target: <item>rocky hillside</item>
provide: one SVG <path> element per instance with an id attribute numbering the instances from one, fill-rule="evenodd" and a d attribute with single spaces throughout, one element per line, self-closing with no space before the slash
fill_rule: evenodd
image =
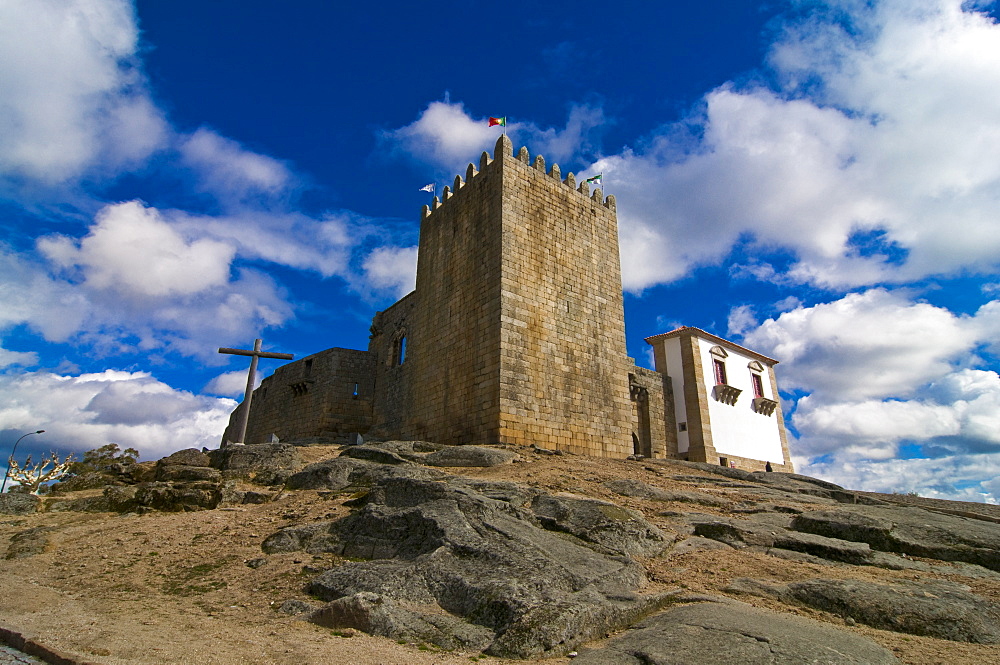
<path id="1" fill-rule="evenodd" d="M 1000 514 L 994 507 L 852 492 L 826 482 L 794 474 L 752 473 L 702 464 L 657 460 L 606 460 L 533 449 L 446 447 L 424 442 L 389 442 L 353 447 L 270 444 L 209 452 L 181 451 L 156 463 L 119 464 L 71 481 L 42 500 L 23 495 L 0 495 L 0 615 L 0 640 L 26 639 L 69 663 L 470 663 L 531 662 L 607 664 L 714 663 L 1000 663 Z"/>

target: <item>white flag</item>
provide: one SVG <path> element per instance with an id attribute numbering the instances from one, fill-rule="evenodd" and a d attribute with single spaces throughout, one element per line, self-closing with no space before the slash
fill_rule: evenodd
<path id="1" fill-rule="evenodd" d="M 433 183 L 426 185 L 418 190 L 424 192 L 429 192 L 433 193 L 435 190 L 435 185 L 436 184 Z"/>

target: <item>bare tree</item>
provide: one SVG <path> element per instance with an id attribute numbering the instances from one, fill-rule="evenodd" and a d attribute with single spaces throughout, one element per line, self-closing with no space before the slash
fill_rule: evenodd
<path id="1" fill-rule="evenodd" d="M 52 452 L 49 457 L 43 457 L 41 462 L 32 467 L 32 457 L 28 456 L 23 467 L 19 466 L 12 456 L 8 460 L 9 468 L 7 476 L 29 490 L 33 495 L 38 495 L 42 484 L 59 478 L 67 474 L 73 461 L 73 455 L 68 455 L 60 464 L 57 453 Z M 52 468 L 46 469 L 51 464 Z"/>

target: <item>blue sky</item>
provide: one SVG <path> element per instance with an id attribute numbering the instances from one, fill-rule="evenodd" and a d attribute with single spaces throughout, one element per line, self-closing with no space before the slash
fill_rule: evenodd
<path id="1" fill-rule="evenodd" d="M 136 447 L 147 460 L 183 447 L 216 446 L 245 376 L 244 360 L 217 354 L 218 346 L 247 347 L 261 336 L 267 349 L 304 355 L 333 346 L 366 349 L 370 316 L 412 288 L 423 184 L 446 185 L 498 137 L 486 118 L 505 114 L 512 141 L 579 175 L 601 174 L 618 203 L 629 353 L 649 365 L 643 337 L 684 325 L 695 325 L 776 358 L 797 469 L 853 487 L 995 502 L 1000 498 L 1000 159 L 1000 28 L 994 3 L 950 0 L 706 1 L 695 3 L 360 3 L 232 1 L 4 0 L 0 2 L 0 367 L 0 454 L 24 431 L 47 430 L 22 442 L 23 451 L 80 452 L 110 442 Z"/>

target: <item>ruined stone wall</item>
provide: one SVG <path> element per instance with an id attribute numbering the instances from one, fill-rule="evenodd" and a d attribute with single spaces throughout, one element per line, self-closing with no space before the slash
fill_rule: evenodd
<path id="1" fill-rule="evenodd" d="M 279 367 L 254 392 L 245 443 L 264 443 L 272 433 L 285 440 L 319 437 L 339 437 L 352 432 L 366 433 L 372 424 L 372 407 L 375 371 L 374 356 L 366 351 L 332 348 Z M 232 440 L 241 406 L 232 415 L 222 441 Z"/>
<path id="2" fill-rule="evenodd" d="M 673 396 L 670 378 L 660 372 L 634 366 L 629 374 L 630 392 L 632 403 L 632 429 L 634 440 L 640 445 L 632 452 L 659 459 L 677 457 L 677 433 L 673 403 Z"/>
<path id="3" fill-rule="evenodd" d="M 368 350 L 374 360 L 373 425 L 370 431 L 371 436 L 385 439 L 410 437 L 411 433 L 407 432 L 407 416 L 412 410 L 413 383 L 411 379 L 413 363 L 412 332 L 418 300 L 416 292 L 412 292 L 386 310 L 375 314 L 371 328 L 371 336 Z"/>
<path id="4" fill-rule="evenodd" d="M 508 138 L 500 138 L 493 167 L 503 179 L 502 196 L 503 224 L 500 287 L 500 440 L 518 444 L 538 444 L 581 454 L 622 457 L 632 453 L 631 422 L 628 376 L 630 367 L 625 346 L 623 301 L 614 197 L 604 200 L 599 189 L 591 197 L 586 182 L 577 187 L 572 173 L 564 181 L 556 165 L 547 173 L 543 157 L 537 156 L 532 163 L 525 148 L 514 158 Z"/>

